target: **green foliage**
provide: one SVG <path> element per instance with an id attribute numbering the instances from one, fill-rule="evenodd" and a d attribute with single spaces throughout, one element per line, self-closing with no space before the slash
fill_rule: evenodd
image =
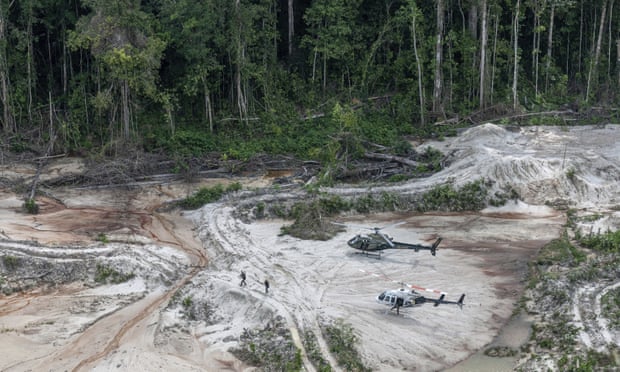
<path id="1" fill-rule="evenodd" d="M 39 211 L 39 207 L 34 198 L 30 198 L 26 199 L 23 205 L 24 210 L 28 213 L 31 214 L 38 214 Z"/>
<path id="2" fill-rule="evenodd" d="M 570 243 L 567 235 L 564 234 L 558 239 L 553 240 L 543 247 L 537 259 L 537 264 L 540 265 L 564 264 L 576 266 L 585 261 L 586 257 L 586 254 Z"/>
<path id="3" fill-rule="evenodd" d="M 338 150 L 354 156 L 370 142 L 393 148 L 397 155 L 409 151 L 402 135 L 438 138 L 456 134 L 457 127 L 432 125 L 437 116 L 477 118 L 479 69 L 480 42 L 460 17 L 449 17 L 443 30 L 444 48 L 441 70 L 443 91 L 441 107 L 428 115 L 434 85 L 435 8 L 432 4 L 407 0 L 387 6 L 376 2 L 316 0 L 295 4 L 295 38 L 288 40 L 281 4 L 265 1 L 246 2 L 171 0 L 148 2 L 88 1 L 77 7 L 60 7 L 54 2 L 29 2 L 5 9 L 5 23 L 9 25 L 0 66 L 7 77 L 4 128 L 12 151 L 29 151 L 36 141 L 23 137 L 24 132 L 40 136 L 52 125 L 58 136 L 56 148 L 72 152 L 95 151 L 129 130 L 131 143 L 144 146 L 145 150 L 196 156 L 211 152 L 223 153 L 229 159 L 248 159 L 258 153 L 291 154 L 316 160 L 332 140 L 350 132 Z M 544 53 L 532 40 L 549 30 L 548 17 L 542 17 L 540 27 L 519 29 L 517 92 L 519 109 L 550 111 L 572 102 L 615 107 L 619 96 L 610 81 L 609 48 L 603 48 L 601 59 L 591 78 L 585 70 L 573 66 L 590 66 L 592 55 L 572 47 L 574 35 L 585 29 L 584 48 L 592 50 L 598 23 L 596 11 L 577 17 L 572 4 L 555 8 L 564 23 L 553 35 L 554 54 L 542 57 L 536 66 L 526 57 Z M 492 45 L 493 69 L 489 102 L 494 107 L 511 107 L 514 64 L 511 21 L 515 7 L 495 5 L 489 8 L 489 18 L 498 21 Z M 560 116 L 543 115 L 528 117 L 531 124 L 565 124 Z M 446 3 L 446 13 L 460 14 L 460 3 Z M 53 124 L 41 111 L 54 109 Z M 437 170 L 433 162 L 419 172 Z M 603 115 L 587 123 L 610 120 Z M 615 12 L 608 23 L 619 23 Z M 586 84 L 593 87 L 585 98 Z M 461 120 L 459 125 L 469 125 L 471 121 Z M 520 14 L 528 14 L 530 3 Z"/>
<path id="4" fill-rule="evenodd" d="M 18 257 L 10 255 L 6 255 L 2 257 L 3 264 L 6 270 L 11 271 L 15 270 L 20 264 L 20 260 Z"/>
<path id="5" fill-rule="evenodd" d="M 325 326 L 323 330 L 331 353 L 333 354 L 341 367 L 348 371 L 363 372 L 371 372 L 370 368 L 366 366 L 361 362 L 361 358 L 356 348 L 356 346 L 358 339 L 354 332 L 352 327 L 341 319 L 339 319 L 332 324 Z"/>
<path id="6" fill-rule="evenodd" d="M 566 172 L 566 176 L 571 182 L 575 182 L 575 169 L 573 168 L 569 168 Z"/>
<path id="7" fill-rule="evenodd" d="M 436 186 L 424 194 L 423 198 L 417 209 L 424 212 L 434 210 L 463 211 L 473 211 L 482 209 L 486 206 L 487 188 L 482 180 L 478 180 L 466 184 L 456 191 L 453 186 L 448 184 Z"/>
<path id="8" fill-rule="evenodd" d="M 104 233 L 98 233 L 97 237 L 96 235 L 96 240 L 100 242 L 105 244 L 109 242 L 109 240 L 106 234 Z"/>
<path id="9" fill-rule="evenodd" d="M 264 202 L 260 202 L 256 204 L 254 212 L 255 217 L 260 219 L 261 217 L 262 219 L 265 215 L 265 211 L 266 205 Z"/>
<path id="10" fill-rule="evenodd" d="M 319 372 L 332 372 L 332 368 L 327 360 L 323 356 L 320 348 L 317 341 L 316 335 L 310 330 L 303 334 L 303 344 L 306 354 L 308 358 Z"/>
<path id="11" fill-rule="evenodd" d="M 196 209 L 206 204 L 214 202 L 220 199 L 225 194 L 235 192 L 241 190 L 242 186 L 238 181 L 229 185 L 225 188 L 220 184 L 210 187 L 202 187 L 194 194 L 180 201 L 179 204 L 182 208 L 189 209 Z"/>
<path id="12" fill-rule="evenodd" d="M 182 302 L 182 306 L 186 309 L 192 308 L 191 307 L 193 303 L 193 300 L 191 296 L 187 296 L 183 298 Z"/>
<path id="13" fill-rule="evenodd" d="M 602 296 L 601 300 L 602 308 L 602 314 L 609 322 L 609 326 L 614 329 L 620 329 L 620 288 L 615 288 L 610 290 Z"/>
<path id="14" fill-rule="evenodd" d="M 303 239 L 324 240 L 328 240 L 338 231 L 338 227 L 330 223 L 326 218 L 335 215 L 339 212 L 349 210 L 351 207 L 348 202 L 337 196 L 325 198 L 317 198 L 307 202 L 296 202 L 290 209 L 287 218 L 293 218 L 294 222 L 288 226 L 284 226 L 280 229 L 282 234 L 288 234 Z"/>
<path id="15" fill-rule="evenodd" d="M 167 136 L 161 133 L 150 138 L 151 140 L 149 147 L 154 149 L 162 146 L 167 151 L 174 154 L 191 155 L 199 155 L 214 151 L 218 148 L 214 137 L 204 132 L 204 131 L 188 129 L 180 129 L 175 132 L 173 136 Z"/>
<path id="16" fill-rule="evenodd" d="M 602 234 L 591 234 L 587 236 L 580 236 L 579 243 L 586 247 L 594 250 L 600 252 L 616 253 L 620 252 L 620 230 L 613 232 L 609 231 Z"/>
<path id="17" fill-rule="evenodd" d="M 135 277 L 134 273 L 122 273 L 109 266 L 101 264 L 96 264 L 96 270 L 94 280 L 98 283 L 111 283 L 116 284 L 120 283 L 125 282 Z"/>
<path id="18" fill-rule="evenodd" d="M 489 199 L 489 204 L 496 207 L 504 205 L 509 201 L 517 201 L 520 197 L 519 193 L 510 185 L 504 188 L 504 189 L 500 191 L 496 191 L 493 197 Z"/>
<path id="19" fill-rule="evenodd" d="M 238 348 L 231 350 L 235 356 L 251 365 L 259 367 L 258 369 L 262 371 L 271 371 L 298 372 L 302 370 L 303 364 L 300 350 L 294 345 L 290 332 L 280 320 L 275 320 L 266 327 L 261 329 L 245 329 L 240 338 L 240 344 Z"/>

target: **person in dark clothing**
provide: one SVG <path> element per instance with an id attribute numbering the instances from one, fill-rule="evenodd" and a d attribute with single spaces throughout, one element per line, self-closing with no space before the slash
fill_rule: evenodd
<path id="1" fill-rule="evenodd" d="M 267 294 L 269 290 L 270 285 L 268 280 L 266 278 L 264 282 L 265 288 L 265 293 Z"/>
<path id="2" fill-rule="evenodd" d="M 398 316 L 399 314 L 399 309 L 403 304 L 403 298 L 398 297 L 395 302 L 391 309 L 389 310 L 396 309 L 396 312 Z"/>
<path id="3" fill-rule="evenodd" d="M 240 277 L 241 279 L 240 286 L 242 287 L 247 285 L 246 280 L 246 275 L 244 271 L 241 271 Z"/>

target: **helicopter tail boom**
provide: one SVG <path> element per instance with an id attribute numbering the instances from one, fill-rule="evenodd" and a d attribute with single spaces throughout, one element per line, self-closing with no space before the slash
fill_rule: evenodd
<path id="1" fill-rule="evenodd" d="M 442 294 L 438 299 L 431 300 L 435 303 L 434 304 L 435 307 L 440 305 L 441 304 L 453 304 L 458 305 L 461 309 L 464 304 L 463 302 L 465 297 L 465 293 L 461 295 L 458 301 L 448 301 L 444 300 L 446 294 Z"/>
<path id="2" fill-rule="evenodd" d="M 438 238 L 437 238 L 435 242 L 430 246 L 418 244 L 412 244 L 400 242 L 390 242 L 393 244 L 392 248 L 397 249 L 412 249 L 416 251 L 417 252 L 420 250 L 429 250 L 434 257 L 436 254 L 437 248 L 443 239 L 440 237 Z"/>

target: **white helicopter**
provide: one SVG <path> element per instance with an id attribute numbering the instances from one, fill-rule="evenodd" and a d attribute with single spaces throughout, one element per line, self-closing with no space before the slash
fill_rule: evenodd
<path id="1" fill-rule="evenodd" d="M 384 276 L 372 273 L 368 273 L 364 270 L 360 269 L 361 271 L 374 276 L 383 278 L 401 285 L 399 289 L 385 290 L 376 297 L 376 301 L 381 304 L 391 306 L 391 310 L 396 309 L 396 313 L 399 314 L 400 307 L 415 307 L 420 306 L 426 303 L 433 303 L 435 307 L 444 304 L 453 304 L 457 305 L 462 309 L 465 294 L 461 295 L 458 301 L 453 301 L 445 300 L 446 293 L 441 291 L 395 281 Z M 422 291 L 434 293 L 440 296 L 437 298 L 426 297 L 421 293 Z"/>
<path id="2" fill-rule="evenodd" d="M 395 309 L 398 315 L 400 307 L 409 307 L 420 306 L 426 303 L 434 303 L 434 306 L 438 306 L 441 304 L 455 304 L 462 308 L 465 294 L 461 295 L 458 301 L 452 301 L 444 300 L 446 294 L 442 293 L 439 298 L 432 298 L 426 297 L 412 288 L 408 289 L 402 288 L 392 290 L 387 290 L 378 295 L 376 299 L 379 303 L 391 306 L 390 310 Z"/>

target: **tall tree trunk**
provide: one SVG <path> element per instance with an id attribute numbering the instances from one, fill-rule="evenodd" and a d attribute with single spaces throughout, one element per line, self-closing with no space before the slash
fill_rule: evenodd
<path id="1" fill-rule="evenodd" d="M 213 127 L 213 116 L 209 87 L 208 89 L 207 79 L 203 78 L 204 103 L 205 105 L 205 116 L 209 124 L 209 133 L 213 133 L 214 128 Z"/>
<path id="2" fill-rule="evenodd" d="M 435 57 L 434 85 L 433 94 L 433 111 L 436 113 L 443 110 L 441 99 L 442 99 L 442 75 L 443 39 L 444 17 L 444 0 L 436 0 L 437 4 L 436 23 L 436 34 Z"/>
<path id="3" fill-rule="evenodd" d="M 27 30 L 26 41 L 27 45 L 26 50 L 27 95 L 27 111 L 29 124 L 32 124 L 33 120 L 33 107 L 34 103 L 33 94 L 33 88 L 35 87 L 34 78 L 36 76 L 34 72 L 34 67 L 33 38 L 34 40 L 33 31 L 33 17 L 32 0 L 27 2 L 26 26 Z M 51 60 L 49 66 L 50 70 L 52 67 Z"/>
<path id="4" fill-rule="evenodd" d="M 479 105 L 480 109 L 484 109 L 486 106 L 486 81 L 487 83 L 486 74 L 486 56 L 488 36 L 487 23 L 487 0 L 481 0 L 481 11 L 482 15 L 481 28 L 481 34 L 480 57 L 480 61 L 479 92 Z"/>
<path id="5" fill-rule="evenodd" d="M 551 65 L 552 56 L 553 36 L 554 24 L 555 6 L 555 2 L 553 2 L 550 11 L 549 28 L 547 46 L 547 51 L 545 65 L 545 92 L 547 92 L 549 88 L 549 77 Z"/>
<path id="6" fill-rule="evenodd" d="M 412 9 L 412 22 L 411 26 L 413 45 L 414 54 L 416 62 L 418 81 L 419 107 L 420 105 L 420 119 L 421 125 L 425 125 L 425 105 L 423 85 L 423 80 L 421 64 L 420 58 L 418 53 L 417 44 L 417 29 L 416 25 L 417 15 L 417 8 Z"/>
<path id="7" fill-rule="evenodd" d="M 324 93 L 326 90 L 327 71 L 327 53 L 323 53 L 323 66 L 322 70 L 323 72 L 322 83 L 322 87 Z"/>
<path id="8" fill-rule="evenodd" d="M 129 102 L 130 98 L 129 96 L 130 94 L 129 82 L 127 80 L 123 80 L 120 82 L 121 98 L 121 120 L 123 128 L 123 137 L 125 140 L 129 139 L 130 135 L 131 122 Z"/>
<path id="9" fill-rule="evenodd" d="M 2 0 L 0 0 L 0 99 L 2 103 L 3 114 L 2 118 L 3 120 L 2 125 L 4 133 L 9 133 L 16 130 L 11 101 L 11 93 L 9 77 L 9 71 L 7 53 L 8 44 L 7 39 L 7 26 L 9 5 Z"/>
<path id="10" fill-rule="evenodd" d="M 604 0 L 602 8 L 598 34 L 595 49 L 594 57 L 590 65 L 588 76 L 586 94 L 585 99 L 587 103 L 589 100 L 591 90 L 592 80 L 595 80 L 598 75 L 597 70 L 600 57 L 602 41 L 606 16 L 607 6 L 607 0 Z"/>
<path id="11" fill-rule="evenodd" d="M 618 39 L 616 40 L 617 52 L 616 50 L 617 56 L 616 67 L 618 78 L 618 85 L 620 85 L 620 39 Z"/>
<path id="12" fill-rule="evenodd" d="M 520 9 L 520 0 L 517 0 L 515 8 L 515 12 L 513 24 L 513 81 L 512 86 L 513 106 L 513 110 L 516 111 L 518 107 L 518 82 L 519 60 L 518 45 L 519 35 L 520 27 L 519 29 Z"/>
<path id="13" fill-rule="evenodd" d="M 471 0 L 468 16 L 468 23 L 467 25 L 469 34 L 473 40 L 479 40 L 479 21 L 480 15 L 479 0 Z M 475 100 L 476 88 L 480 80 L 476 78 L 475 73 L 473 73 L 469 75 L 469 79 L 467 95 L 467 100 Z M 471 53 L 471 71 L 478 71 L 479 55 L 479 49 L 475 48 L 472 48 Z"/>
<path id="14" fill-rule="evenodd" d="M 237 24 L 236 57 L 235 78 L 235 82 L 237 101 L 237 105 L 241 121 L 247 121 L 247 100 L 244 93 L 242 81 L 242 67 L 245 62 L 245 49 L 242 37 L 242 26 L 243 20 L 241 19 L 240 8 L 240 0 L 235 0 L 235 7 Z"/>
<path id="15" fill-rule="evenodd" d="M 612 35 L 613 23 L 613 12 L 614 0 L 610 0 L 609 13 L 609 23 L 608 28 L 609 26 L 608 33 L 608 60 L 607 67 L 608 65 L 607 77 L 610 82 L 612 79 L 612 73 L 611 69 L 612 63 L 612 59 L 611 61 L 612 56 L 613 34 Z"/>
<path id="16" fill-rule="evenodd" d="M 579 39 L 578 56 L 577 61 L 578 59 L 578 64 L 577 73 L 580 74 L 582 73 L 582 55 L 583 37 L 584 17 L 583 6 L 584 2 L 580 2 L 580 16 L 579 35 Z"/>
<path id="17" fill-rule="evenodd" d="M 293 51 L 293 47 L 294 27 L 294 10 L 293 6 L 294 4 L 294 0 L 288 0 L 288 55 L 291 56 Z"/>
<path id="18" fill-rule="evenodd" d="M 478 38 L 478 2 L 476 1 L 472 1 L 470 5 L 468 16 L 468 22 L 467 24 L 470 36 L 475 40 Z"/>
<path id="19" fill-rule="evenodd" d="M 535 92 L 535 96 L 538 96 L 539 91 L 538 86 L 539 66 L 540 44 L 540 13 L 542 10 L 538 0 L 535 0 L 534 10 L 533 27 L 533 42 L 532 40 L 533 49 L 532 58 L 533 76 Z"/>
<path id="20" fill-rule="evenodd" d="M 490 83 L 490 95 L 489 93 L 490 100 L 490 104 L 493 105 L 494 103 L 494 84 L 496 71 L 497 55 L 497 48 L 499 36 L 498 34 L 499 24 L 499 16 L 495 14 L 494 29 L 493 45 L 492 62 L 492 69 Z"/>

